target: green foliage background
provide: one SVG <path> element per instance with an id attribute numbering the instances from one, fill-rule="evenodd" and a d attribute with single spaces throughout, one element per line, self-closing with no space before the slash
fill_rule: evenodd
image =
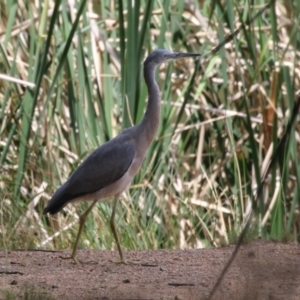
<path id="1" fill-rule="evenodd" d="M 40 2 L 0 0 L 0 169 L 1 208 L 0 213 L 0 246 L 7 248 L 25 248 L 29 247 L 58 248 L 71 247 L 77 230 L 77 222 L 87 203 L 69 205 L 57 217 L 42 216 L 41 212 L 53 193 L 68 177 L 84 157 L 98 146 L 142 119 L 147 96 L 146 87 L 142 79 L 142 63 L 147 54 L 158 48 L 206 54 L 264 7 L 266 1 L 208 1 L 56 1 L 48 0 Z M 274 1 L 269 9 L 215 54 L 206 55 L 200 60 L 183 60 L 160 67 L 157 78 L 162 92 L 162 109 L 160 130 L 148 153 L 142 168 L 118 209 L 117 221 L 123 247 L 139 249 L 160 248 L 184 248 L 222 245 L 234 241 L 247 216 L 262 174 L 283 132 L 300 86 L 300 65 L 299 0 Z M 261 201 L 255 204 L 256 213 L 251 234 L 265 238 L 299 240 L 300 175 L 299 154 L 299 124 L 295 125 L 290 140 L 269 177 Z M 87 222 L 81 242 L 81 247 L 114 249 L 115 245 L 108 223 L 113 205 L 109 202 L 96 204 Z"/>

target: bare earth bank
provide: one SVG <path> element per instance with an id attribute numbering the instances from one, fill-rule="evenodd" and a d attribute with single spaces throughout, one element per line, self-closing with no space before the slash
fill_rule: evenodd
<path id="1" fill-rule="evenodd" d="M 126 259 L 146 263 L 141 265 L 119 265 L 109 261 L 118 259 L 118 251 L 86 250 L 79 250 L 78 259 L 97 261 L 99 263 L 86 265 L 75 264 L 70 260 L 62 260 L 59 256 L 68 255 L 70 251 L 47 252 L 43 251 L 0 251 L 0 299 L 22 299 L 26 297 L 30 299 L 123 299 L 168 299 L 172 300 L 197 299 L 205 299 L 208 295 L 222 269 L 234 249 L 234 245 L 227 247 L 215 249 L 171 250 L 125 251 Z M 242 247 L 236 259 L 215 295 L 214 299 L 264 299 L 273 300 L 286 299 L 293 300 L 300 299 L 300 246 L 294 243 L 281 243 L 258 240 Z"/>

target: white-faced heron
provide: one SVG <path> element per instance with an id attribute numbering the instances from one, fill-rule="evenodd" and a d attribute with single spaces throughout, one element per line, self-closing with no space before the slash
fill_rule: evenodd
<path id="1" fill-rule="evenodd" d="M 158 85 L 155 79 L 155 70 L 157 66 L 165 62 L 188 57 L 197 57 L 201 55 L 197 53 L 177 53 L 161 49 L 153 52 L 148 56 L 144 63 L 144 77 L 148 90 L 148 101 L 146 111 L 143 119 L 140 124 L 124 130 L 121 134 L 99 147 L 86 158 L 78 167 L 69 178 L 54 194 L 43 213 L 56 214 L 65 206 L 69 203 L 78 200 L 89 200 L 93 201 L 89 207 L 80 218 L 80 224 L 76 240 L 70 257 L 77 263 L 76 253 L 83 226 L 89 213 L 98 201 L 110 197 L 114 197 L 114 204 L 110 222 L 111 227 L 118 249 L 121 263 L 127 263 L 124 257 L 118 235 L 114 219 L 119 198 L 124 191 L 128 189 L 135 175 L 139 170 L 148 149 L 158 129 L 160 116 L 160 93 Z"/>

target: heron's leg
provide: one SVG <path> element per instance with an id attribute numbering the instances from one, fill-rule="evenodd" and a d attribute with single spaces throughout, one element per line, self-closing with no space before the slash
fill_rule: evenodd
<path id="1" fill-rule="evenodd" d="M 77 249 L 80 238 L 82 231 L 84 225 L 87 217 L 90 212 L 97 202 L 99 200 L 94 200 L 92 203 L 84 213 L 80 216 L 79 223 L 79 228 L 76 239 L 71 256 L 65 257 L 60 257 L 63 259 L 73 259 L 75 263 L 91 263 L 89 262 L 84 262 L 76 258 Z"/>
<path id="2" fill-rule="evenodd" d="M 112 213 L 110 221 L 111 228 L 116 242 L 120 257 L 120 261 L 119 261 L 115 263 L 126 264 L 139 264 L 139 263 L 127 261 L 124 257 L 118 234 L 115 222 L 115 214 L 117 209 L 118 201 L 119 203 L 119 198 L 116 196 L 114 200 L 114 204 Z"/>
<path id="3" fill-rule="evenodd" d="M 115 215 L 117 208 L 117 207 L 119 200 L 117 196 L 116 198 L 115 196 L 113 209 L 110 221 L 110 225 L 116 242 L 117 244 L 118 249 L 120 257 L 120 263 L 125 263 L 125 262 L 122 249 L 120 243 L 118 233 L 116 228 L 115 219 Z"/>

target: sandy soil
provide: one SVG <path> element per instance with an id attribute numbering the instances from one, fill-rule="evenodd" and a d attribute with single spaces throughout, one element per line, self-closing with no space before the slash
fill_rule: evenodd
<path id="1" fill-rule="evenodd" d="M 145 262 L 149 265 L 119 265 L 109 261 L 118 259 L 118 251 L 79 250 L 78 257 L 83 259 L 97 261 L 97 264 L 89 265 L 74 264 L 71 260 L 62 260 L 60 256 L 69 254 L 70 251 L 49 252 L 45 251 L 0 251 L 0 299 L 14 299 L 7 296 L 18 295 L 17 299 L 22 299 L 26 297 L 36 299 L 130 299 L 170 299 L 174 300 L 193 299 L 206 299 L 224 265 L 229 258 L 234 248 L 233 244 L 232 246 L 216 249 L 172 250 L 126 251 L 126 259 L 134 261 Z M 259 240 L 243 246 L 213 299 L 264 299 L 273 300 L 286 299 L 293 300 L 300 299 L 300 246 L 293 243 L 284 243 L 268 242 Z"/>

